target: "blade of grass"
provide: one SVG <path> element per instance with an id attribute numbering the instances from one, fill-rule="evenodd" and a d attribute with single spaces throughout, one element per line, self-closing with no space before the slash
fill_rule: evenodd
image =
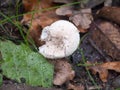
<path id="1" fill-rule="evenodd" d="M 86 69 L 86 71 L 92 82 L 95 86 L 96 86 L 97 90 L 101 90 L 100 89 L 95 81 L 89 71 L 89 70 Z M 84 55 L 83 50 L 82 51 L 79 47 L 79 50 L 82 56 L 82 58 L 84 65 L 86 64 L 86 60 Z"/>
<path id="2" fill-rule="evenodd" d="M 29 47 L 29 44 L 26 38 L 23 33 L 23 31 L 21 27 L 18 23 L 14 23 L 9 17 L 5 15 L 1 12 L 0 11 L 0 16 L 1 14 L 4 18 L 8 19 L 8 21 L 15 25 L 16 27 L 17 25 L 17 27 L 20 32 L 20 33 L 22 36 L 27 46 L 28 45 Z"/>
<path id="3" fill-rule="evenodd" d="M 32 45 L 36 52 L 37 51 L 39 50 L 35 47 L 37 46 L 35 45 L 33 40 L 32 39 L 28 41 L 27 38 L 28 37 L 24 35 L 24 31 L 21 29 L 23 29 L 19 22 L 14 23 L 11 19 L 2 13 L 0 11 L 0 15 L 1 15 L 5 18 L 7 18 L 9 22 L 10 22 L 17 27 L 20 33 L 24 40 L 24 41 L 28 47 L 30 47 L 29 43 L 32 44 Z M 29 34 L 29 29 L 28 32 Z"/>
<path id="4" fill-rule="evenodd" d="M 19 0 L 16 2 L 16 6 L 15 4 L 16 8 L 15 7 L 16 11 L 15 9 L 16 12 L 16 15 L 19 15 L 19 10 L 21 3 L 20 5 Z M 16 17 L 17 22 L 18 21 L 18 17 Z"/>

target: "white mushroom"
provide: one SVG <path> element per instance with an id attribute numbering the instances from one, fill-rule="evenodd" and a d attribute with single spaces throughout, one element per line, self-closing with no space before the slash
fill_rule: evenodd
<path id="1" fill-rule="evenodd" d="M 71 55 L 77 48 L 79 44 L 80 38 L 79 32 L 77 28 L 76 29 L 75 25 L 68 21 L 64 20 L 60 20 L 55 22 L 49 26 L 45 27 L 42 32 L 40 39 L 43 41 L 45 41 L 45 44 L 43 46 L 39 47 L 39 51 L 44 57 L 52 59 L 61 58 Z"/>

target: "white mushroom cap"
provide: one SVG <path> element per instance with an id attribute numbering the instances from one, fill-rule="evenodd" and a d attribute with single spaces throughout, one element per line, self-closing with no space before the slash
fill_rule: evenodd
<path id="1" fill-rule="evenodd" d="M 68 21 L 64 20 L 60 20 L 55 22 L 49 26 L 45 27 L 43 30 L 40 38 L 41 40 L 46 42 L 43 46 L 39 47 L 39 51 L 44 57 L 52 59 L 61 58 L 71 55 L 77 48 L 79 44 L 80 38 L 79 32 L 77 28 L 76 29 L 75 25 Z"/>

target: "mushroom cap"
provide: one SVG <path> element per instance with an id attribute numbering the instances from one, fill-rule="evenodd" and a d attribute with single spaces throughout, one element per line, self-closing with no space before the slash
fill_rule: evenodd
<path id="1" fill-rule="evenodd" d="M 80 35 L 78 30 L 75 26 L 75 25 L 68 21 L 64 20 L 61 20 L 57 21 L 51 24 L 51 25 L 44 28 L 43 27 L 42 33 L 40 39 L 43 41 L 45 41 L 45 44 L 44 45 L 39 47 L 39 53 L 41 53 L 44 57 L 52 59 L 54 59 L 66 57 L 72 54 L 78 47 L 80 39 Z"/>

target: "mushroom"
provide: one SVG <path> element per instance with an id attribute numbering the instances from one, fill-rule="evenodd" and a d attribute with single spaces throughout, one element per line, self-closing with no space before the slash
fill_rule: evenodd
<path id="1" fill-rule="evenodd" d="M 47 26 L 44 28 L 43 28 L 40 39 L 43 41 L 45 41 L 45 44 L 44 45 L 39 47 L 39 53 L 40 53 L 45 57 L 50 59 L 54 59 L 66 57 L 70 55 L 77 49 L 79 44 L 80 38 L 79 32 L 75 25 L 68 21 L 64 20 L 59 20 L 53 23 L 49 26 Z"/>

